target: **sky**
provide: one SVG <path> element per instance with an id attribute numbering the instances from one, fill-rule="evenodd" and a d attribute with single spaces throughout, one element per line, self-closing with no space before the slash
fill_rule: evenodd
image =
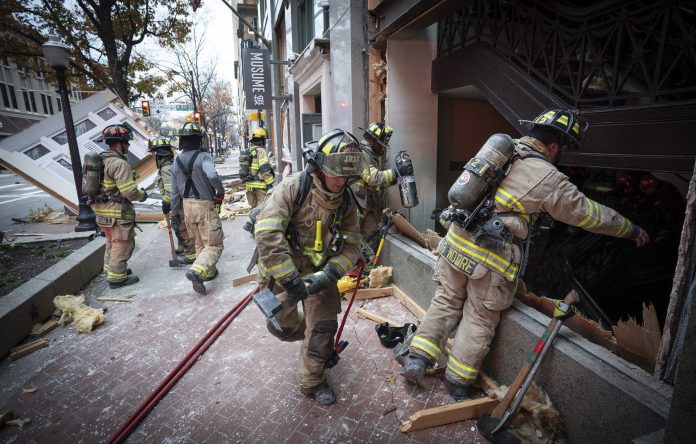
<path id="1" fill-rule="evenodd" d="M 238 44 L 236 36 L 236 31 L 233 26 L 233 13 L 219 0 L 204 0 L 202 6 L 195 14 L 203 13 L 208 17 L 207 40 L 207 56 L 212 59 L 217 59 L 217 67 L 218 75 L 225 80 L 235 84 L 234 73 L 234 50 L 233 46 Z M 236 5 L 236 0 L 231 3 Z"/>

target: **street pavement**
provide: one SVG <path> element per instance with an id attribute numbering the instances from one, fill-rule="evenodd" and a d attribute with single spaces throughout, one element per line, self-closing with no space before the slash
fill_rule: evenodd
<path id="1" fill-rule="evenodd" d="M 35 211 L 47 205 L 57 211 L 62 211 L 64 207 L 63 203 L 39 188 L 33 185 L 20 176 L 7 170 L 1 170 L 0 175 L 0 231 L 6 232 L 9 237 L 14 233 L 48 233 L 52 234 L 68 232 L 73 230 L 74 226 L 62 224 L 35 223 L 31 224 L 15 224 L 11 218 L 25 219 L 32 210 Z"/>
<path id="2" fill-rule="evenodd" d="M 225 247 L 218 266 L 221 274 L 207 285 L 208 295 L 195 294 L 185 276 L 185 268 L 169 268 L 168 233 L 153 224 L 143 225 L 136 238 L 136 248 L 129 265 L 142 280 L 136 285 L 110 291 L 103 275 L 97 276 L 82 290 L 94 306 L 96 296 L 134 296 L 131 303 L 106 302 L 106 322 L 89 334 L 77 334 L 68 327 L 59 327 L 48 335 L 51 345 L 13 362 L 6 358 L 0 364 L 0 413 L 11 409 L 16 417 L 32 419 L 22 428 L 7 425 L 0 432 L 0 443 L 94 443 L 108 440 L 207 331 L 255 286 L 254 282 L 233 288 L 231 279 L 246 275 L 246 268 L 255 243 L 242 228 L 246 217 L 224 222 Z M 128 442 L 203 443 L 410 442 L 486 442 L 478 433 L 472 420 L 404 434 L 399 431 L 400 422 L 420 409 L 451 403 L 439 378 L 429 376 L 421 386 L 412 386 L 397 375 L 401 366 L 392 359 L 392 351 L 381 346 L 372 322 L 351 312 L 343 334 L 350 344 L 342 354 L 340 363 L 326 374 L 338 393 L 338 403 L 324 408 L 299 393 L 295 381 L 300 343 L 282 343 L 266 331 L 265 319 L 253 302 L 238 316 L 129 437 Z M 415 322 L 414 318 L 395 298 L 389 297 L 355 303 L 398 322 Z"/>

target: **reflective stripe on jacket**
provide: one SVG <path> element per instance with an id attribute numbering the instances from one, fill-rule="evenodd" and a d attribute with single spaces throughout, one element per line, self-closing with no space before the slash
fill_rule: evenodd
<path id="1" fill-rule="evenodd" d="M 344 200 L 341 195 L 329 202 L 317 187 L 322 183 L 313 176 L 314 186 L 304 202 L 292 218 L 301 252 L 292 251 L 286 237 L 286 230 L 291 220 L 294 199 L 300 191 L 302 171 L 288 177 L 270 192 L 257 217 L 255 228 L 255 237 L 259 254 L 258 266 L 263 276 L 271 275 L 282 285 L 297 277 L 311 273 L 327 265 L 344 274 L 352 268 L 360 254 L 360 240 L 357 207 L 351 200 L 344 213 L 339 230 L 345 241 L 343 249 L 336 257 L 329 254 L 331 245 L 334 216 Z M 317 221 L 322 221 L 317 239 Z"/>
<path id="2" fill-rule="evenodd" d="M 135 212 L 130 201 L 142 199 L 144 191 L 138 189 L 134 177 L 134 173 L 130 165 L 124 156 L 112 150 L 106 150 L 100 154 L 104 164 L 104 173 L 101 188 L 102 193 L 113 199 L 103 203 L 93 203 L 92 208 L 97 216 L 121 219 L 131 221 L 135 219 Z"/>
<path id="3" fill-rule="evenodd" d="M 587 197 L 562 173 L 552 164 L 546 160 L 534 157 L 527 157 L 514 161 L 508 175 L 504 178 L 496 192 L 494 212 L 501 216 L 506 227 L 518 240 L 526 239 L 530 222 L 541 213 L 547 213 L 556 220 L 595 233 L 621 238 L 634 238 L 640 229 L 616 211 L 600 204 Z M 474 243 L 471 238 L 470 234 L 456 224 L 451 224 L 446 236 L 439 246 L 439 251 L 450 264 L 466 273 L 472 262 L 480 263 L 511 281 L 517 278 L 522 257 L 519 245 L 507 244 L 501 252 L 493 252 Z M 545 154 L 545 146 L 539 141 L 530 137 L 523 137 L 517 147 L 523 158 L 525 153 L 533 150 Z"/>
<path id="4" fill-rule="evenodd" d="M 246 188 L 248 192 L 258 188 L 265 189 L 274 184 L 275 178 L 267 152 L 263 147 L 252 145 L 249 150 L 250 161 L 249 176 L 253 179 L 246 182 Z"/>

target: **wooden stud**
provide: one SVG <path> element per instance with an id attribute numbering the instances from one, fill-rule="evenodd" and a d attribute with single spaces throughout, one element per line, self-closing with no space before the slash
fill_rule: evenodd
<path id="1" fill-rule="evenodd" d="M 97 297 L 96 300 L 102 302 L 132 302 L 132 298 L 108 297 Z"/>
<path id="2" fill-rule="evenodd" d="M 422 308 L 409 297 L 401 290 L 395 285 L 393 285 L 393 295 L 419 320 L 422 320 L 424 316 L 426 311 Z"/>
<path id="3" fill-rule="evenodd" d="M 233 287 L 236 287 L 256 280 L 256 274 L 251 274 L 244 276 L 233 279 L 232 283 Z"/>
<path id="4" fill-rule="evenodd" d="M 15 347 L 11 349 L 10 358 L 11 360 L 15 360 L 21 357 L 31 353 L 39 349 L 44 348 L 48 346 L 48 339 L 43 338 Z"/>
<path id="5" fill-rule="evenodd" d="M 491 412 L 499 402 L 491 397 L 483 397 L 485 398 L 472 399 L 448 405 L 421 410 L 412 415 L 401 424 L 400 429 L 401 432 L 408 432 L 451 423 L 476 418 L 483 414 Z"/>
<path id="6" fill-rule="evenodd" d="M 31 332 L 30 336 L 35 337 L 41 337 L 45 335 L 57 327 L 59 324 L 57 320 L 50 320 L 42 324 L 35 325 Z"/>
<path id="7" fill-rule="evenodd" d="M 391 286 L 380 288 L 374 288 L 358 289 L 355 299 L 360 300 L 370 299 L 383 297 L 393 295 L 393 290 Z M 343 294 L 344 299 L 349 300 L 352 296 L 353 290 L 351 290 Z"/>
<path id="8" fill-rule="evenodd" d="M 363 308 L 357 308 L 357 312 L 366 318 L 371 320 L 380 324 L 387 322 L 389 326 L 398 328 L 402 327 L 402 324 L 396 322 L 375 313 L 369 311 Z"/>

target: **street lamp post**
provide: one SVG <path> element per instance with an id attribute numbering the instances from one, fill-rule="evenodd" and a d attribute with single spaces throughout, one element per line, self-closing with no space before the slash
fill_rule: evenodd
<path id="1" fill-rule="evenodd" d="M 67 46 L 58 41 L 57 37 L 51 36 L 42 46 L 44 57 L 51 67 L 56 71 L 58 83 L 58 90 L 62 103 L 62 109 L 66 131 L 72 168 L 79 205 L 79 212 L 76 218 L 78 224 L 74 230 L 78 232 L 95 231 L 97 227 L 94 214 L 87 202 L 86 196 L 82 194 L 82 167 L 73 121 L 67 87 L 66 74 L 70 61 Z"/>

